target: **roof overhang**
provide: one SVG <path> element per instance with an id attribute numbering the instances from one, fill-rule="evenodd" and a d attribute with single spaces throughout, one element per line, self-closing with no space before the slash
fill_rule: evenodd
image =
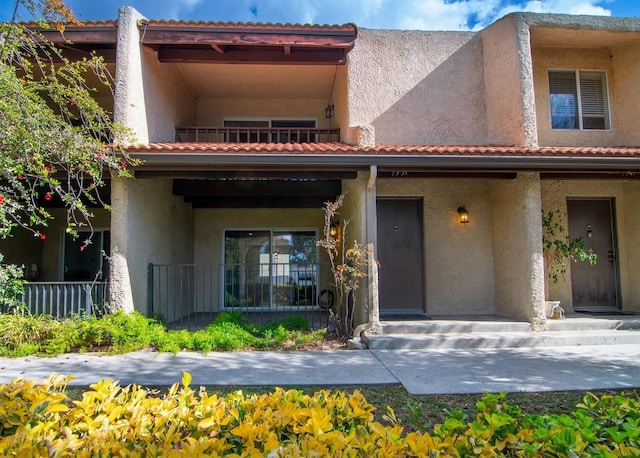
<path id="1" fill-rule="evenodd" d="M 354 46 L 358 28 L 352 24 L 333 26 L 324 25 L 229 23 L 209 22 L 161 21 L 140 20 L 139 25 L 142 45 L 158 51 L 158 60 L 167 63 L 233 63 L 256 64 L 345 64 L 347 54 Z"/>
<path id="2" fill-rule="evenodd" d="M 106 62 L 114 64 L 116 57 L 117 37 L 118 33 L 117 28 L 117 23 L 114 21 L 99 21 L 97 22 L 89 22 L 74 24 L 69 23 L 62 25 L 51 24 L 45 27 L 38 23 L 29 23 L 24 25 L 40 35 L 47 41 L 56 45 L 65 52 L 65 56 L 72 60 L 79 59 L 93 53 L 103 57 Z"/>
<path id="3" fill-rule="evenodd" d="M 242 173 L 244 177 L 257 173 L 274 175 L 304 173 L 308 176 L 314 173 L 324 173 L 332 177 L 337 173 L 350 174 L 376 166 L 380 176 L 400 177 L 443 176 L 491 176 L 507 178 L 514 176 L 514 172 L 534 171 L 540 172 L 542 178 L 580 178 L 591 177 L 630 179 L 640 177 L 640 148 L 592 148 L 588 147 L 572 148 L 557 147 L 532 149 L 517 147 L 493 146 L 379 146 L 367 148 L 335 143 L 325 144 L 191 144 L 170 143 L 128 147 L 128 152 L 134 157 L 142 160 L 144 164 L 136 168 L 136 176 L 207 177 L 209 173 Z"/>

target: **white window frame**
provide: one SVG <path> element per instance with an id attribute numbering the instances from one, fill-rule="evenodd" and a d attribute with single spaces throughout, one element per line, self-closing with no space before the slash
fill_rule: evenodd
<path id="1" fill-rule="evenodd" d="M 603 70 L 581 69 L 549 69 L 547 77 L 549 99 L 550 121 L 553 130 L 558 130 L 600 132 L 606 132 L 611 131 L 611 126 L 610 105 L 608 83 L 608 77 L 607 72 Z M 553 127 L 553 108 L 551 100 L 551 86 L 550 79 L 552 73 L 573 73 L 576 87 L 576 93 L 575 93 L 577 109 L 577 118 L 578 124 L 576 128 Z M 586 73 L 597 74 L 601 75 L 603 86 L 603 112 L 604 128 L 584 128 L 584 122 L 585 114 L 583 110 L 581 87 L 581 75 Z"/>

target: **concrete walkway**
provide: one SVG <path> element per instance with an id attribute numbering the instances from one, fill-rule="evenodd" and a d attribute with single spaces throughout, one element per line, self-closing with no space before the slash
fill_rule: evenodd
<path id="1" fill-rule="evenodd" d="M 71 385 L 87 386 L 101 379 L 116 379 L 123 385 L 134 383 L 150 386 L 170 385 L 181 380 L 183 370 L 192 373 L 192 385 L 208 385 L 327 386 L 401 384 L 412 394 L 444 394 L 495 392 L 619 389 L 640 387 L 640 345 L 599 345 L 565 347 L 451 350 L 371 350 L 349 351 L 271 352 L 187 353 L 171 354 L 147 352 L 138 352 L 117 356 L 105 356 L 86 354 L 69 354 L 53 358 L 0 358 L 0 384 L 18 377 L 41 381 L 53 373 L 74 375 Z"/>

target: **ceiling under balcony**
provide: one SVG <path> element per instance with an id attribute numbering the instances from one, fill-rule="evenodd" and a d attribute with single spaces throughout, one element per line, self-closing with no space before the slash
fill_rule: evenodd
<path id="1" fill-rule="evenodd" d="M 532 46 L 542 48 L 563 48 L 586 49 L 599 49 L 612 48 L 638 42 L 640 39 L 640 33 L 628 31 L 621 31 L 597 29 L 570 29 L 558 27 L 532 27 L 530 32 Z"/>

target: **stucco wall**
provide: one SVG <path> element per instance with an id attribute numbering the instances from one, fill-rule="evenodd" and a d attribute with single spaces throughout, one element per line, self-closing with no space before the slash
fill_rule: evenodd
<path id="1" fill-rule="evenodd" d="M 187 123 L 193 117 L 194 107 L 194 97 L 189 93 L 182 77 L 173 64 L 160 64 L 157 59 L 157 53 L 140 45 L 140 35 L 137 25 L 138 21 L 145 18 L 132 7 L 122 7 L 119 14 L 118 41 L 116 75 L 116 94 L 114 108 L 114 120 L 130 128 L 133 135 L 132 143 L 166 142 L 174 140 L 176 126 Z"/>
<path id="2" fill-rule="evenodd" d="M 424 223 L 424 243 L 426 310 L 428 314 L 483 314 L 495 312 L 493 243 L 492 232 L 493 223 L 490 200 L 490 181 L 474 179 L 444 180 L 431 179 L 378 179 L 377 184 L 377 197 L 424 197 L 423 219 Z M 458 224 L 457 208 L 463 205 L 470 211 L 470 224 Z"/>
<path id="3" fill-rule="evenodd" d="M 613 79 L 611 55 L 611 51 L 607 49 L 563 49 L 537 48 L 533 50 L 534 74 L 534 81 L 536 92 L 536 110 L 538 121 L 538 137 L 540 146 L 615 146 L 621 143 L 618 135 L 621 131 L 618 121 L 617 101 L 618 99 L 615 85 L 611 83 Z M 551 128 L 549 94 L 548 71 L 553 70 L 592 70 L 605 71 L 607 75 L 611 118 L 611 130 L 564 130 Z"/>
<path id="4" fill-rule="evenodd" d="M 618 251 L 618 268 L 620 277 L 621 299 L 623 310 L 640 310 L 640 289 L 638 285 L 640 277 L 640 266 L 636 261 L 640 253 L 640 225 L 640 183 L 633 181 L 588 181 L 566 180 L 544 180 L 541 185 L 542 193 L 542 203 L 544 211 L 559 210 L 564 214 L 564 226 L 568 227 L 566 220 L 566 203 L 567 197 L 602 197 L 615 199 L 615 220 L 614 225 L 616 232 Z M 566 309 L 572 310 L 571 274 L 569 269 L 565 281 L 561 280 L 556 284 L 550 283 L 549 288 L 549 296 L 566 304 Z M 607 262 L 600 259 L 596 262 Z"/>
<path id="5" fill-rule="evenodd" d="M 544 327 L 544 293 L 542 247 L 541 212 L 540 183 L 538 173 L 519 173 L 517 179 L 491 182 L 491 198 L 493 231 L 495 279 L 496 312 L 501 315 L 532 323 L 533 329 L 539 330 Z"/>
<path id="6" fill-rule="evenodd" d="M 486 115 L 483 84 L 482 45 L 477 34 L 470 32 L 431 32 L 359 29 L 359 35 L 355 47 L 349 55 L 349 98 L 350 126 L 374 125 L 377 144 L 486 144 Z"/>
<path id="7" fill-rule="evenodd" d="M 164 264 L 193 263 L 193 211 L 189 205 L 184 203 L 182 198 L 172 194 L 172 180 L 114 179 L 112 186 L 112 249 L 116 251 L 120 262 L 125 262 L 125 265 L 113 265 L 112 270 L 112 277 L 117 288 L 112 299 L 117 305 L 128 298 L 120 296 L 127 294 L 127 286 L 130 287 L 134 308 L 143 313 L 147 313 L 147 269 L 149 263 Z"/>
<path id="8" fill-rule="evenodd" d="M 220 264 L 224 262 L 223 256 L 224 244 L 224 230 L 263 229 L 306 230 L 316 230 L 319 237 L 322 233 L 324 218 L 323 210 L 319 209 L 195 209 L 194 214 L 195 227 L 194 250 L 194 260 L 197 265 L 205 265 Z M 212 292 L 205 290 L 205 294 L 219 306 L 220 296 L 215 296 L 220 290 Z M 318 248 L 319 262 L 326 262 L 322 252 Z"/>
<path id="9" fill-rule="evenodd" d="M 635 43 L 630 45 L 616 48 L 612 54 L 613 68 L 612 85 L 615 89 L 615 113 L 616 118 L 615 131 L 619 145 L 640 146 L 640 130 L 637 125 L 640 117 L 640 83 L 640 43 Z"/>
<path id="10" fill-rule="evenodd" d="M 340 213 L 339 217 L 342 224 L 345 220 L 349 220 L 346 236 L 344 240 L 348 247 L 352 247 L 355 240 L 365 248 L 368 242 L 367 237 L 367 201 L 367 183 L 369 176 L 369 172 L 359 172 L 357 180 L 343 180 L 343 193 L 345 197 L 343 208 L 339 211 Z M 361 283 L 355 295 L 355 308 L 354 317 L 356 326 L 360 324 L 368 321 L 369 294 L 368 293 L 369 281 L 366 277 Z"/>
<path id="11" fill-rule="evenodd" d="M 532 67 L 528 36 L 528 30 L 517 15 L 509 15 L 481 31 L 484 68 L 483 67 L 487 120 L 487 142 L 492 144 L 536 146 L 536 122 L 533 96 Z"/>
<path id="12" fill-rule="evenodd" d="M 181 74 L 174 64 L 160 63 L 157 58 L 157 53 L 143 47 L 142 58 L 142 68 L 144 83 L 144 100 L 146 108 L 146 121 L 148 128 L 148 134 L 149 142 L 172 142 L 175 138 L 175 128 L 190 123 L 193 118 L 195 107 L 195 97 L 190 92 Z"/>
<path id="13" fill-rule="evenodd" d="M 296 118 L 315 119 L 318 127 L 323 128 L 328 127 L 328 122 L 325 118 L 326 99 L 280 99 L 276 98 L 258 99 L 235 99 L 199 98 L 196 104 L 195 119 L 192 125 L 203 126 L 223 126 L 223 118 L 232 118 L 255 117 L 268 119 L 273 118 Z"/>

